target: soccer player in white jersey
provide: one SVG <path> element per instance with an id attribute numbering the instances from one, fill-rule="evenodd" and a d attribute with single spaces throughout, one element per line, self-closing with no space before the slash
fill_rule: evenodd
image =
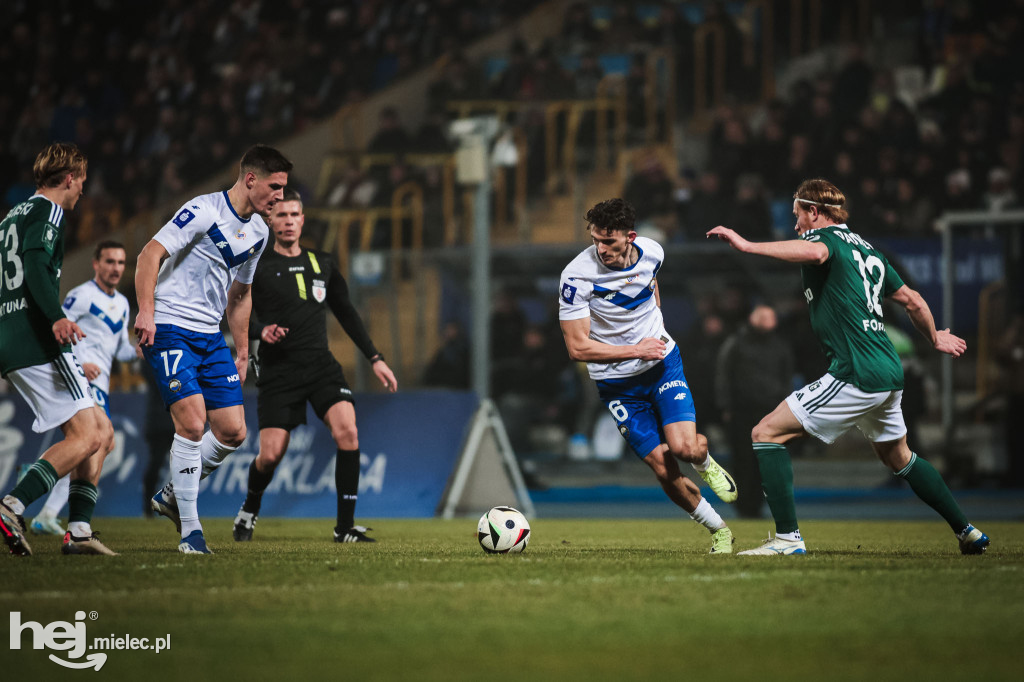
<path id="1" fill-rule="evenodd" d="M 246 435 L 242 391 L 248 363 L 248 325 L 251 308 L 251 287 L 258 260 L 268 241 L 269 229 L 263 218 L 282 197 L 292 165 L 277 149 L 257 144 L 243 155 L 237 180 L 229 190 L 201 196 L 186 203 L 143 249 L 138 258 L 136 285 L 139 309 L 134 329 L 175 425 L 175 434 L 170 453 L 171 481 L 152 498 L 152 509 L 174 521 L 181 535 L 179 552 L 210 554 L 200 525 L 197 502 L 199 483 L 244 441 Z M 219 327 L 224 314 L 237 349 L 234 362 Z M 211 429 L 204 435 L 207 420 Z"/>
<path id="2" fill-rule="evenodd" d="M 656 241 L 638 236 L 634 229 L 635 213 L 630 204 L 616 197 L 597 204 L 585 215 L 593 245 L 584 250 L 561 273 L 559 320 L 570 358 L 587 363 L 590 376 L 596 381 L 599 394 L 618 424 L 619 431 L 632 449 L 652 470 L 669 498 L 712 533 L 712 553 L 732 553 L 733 533 L 706 499 L 702 498 L 699 487 L 680 472 L 677 459 L 689 463 L 724 502 L 733 502 L 738 496 L 733 478 L 710 457 L 705 436 L 697 432 L 694 402 L 685 378 L 679 349 L 664 327 L 656 278 L 664 259 L 664 251 Z"/>
<path id="3" fill-rule="evenodd" d="M 71 290 L 66 297 L 62 307 L 68 318 L 79 325 L 86 335 L 74 348 L 74 355 L 81 365 L 96 403 L 110 416 L 108 395 L 112 362 L 115 358 L 121 362 L 135 360 L 137 351 L 128 334 L 129 301 L 117 289 L 126 265 L 126 253 L 122 244 L 108 240 L 96 245 L 93 261 L 94 278 Z M 60 479 L 51 491 L 40 513 L 33 520 L 29 528 L 36 534 L 64 534 L 64 530 L 56 517 L 68 500 L 70 475 Z M 107 443 L 105 455 L 109 453 L 114 444 L 112 439 Z"/>

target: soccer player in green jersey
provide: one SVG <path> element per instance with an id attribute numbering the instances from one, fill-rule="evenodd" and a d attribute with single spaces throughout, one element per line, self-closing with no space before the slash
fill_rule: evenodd
<path id="1" fill-rule="evenodd" d="M 939 513 L 953 529 L 963 554 L 982 554 L 990 539 L 969 523 L 938 471 L 908 448 L 901 406 L 903 375 L 901 363 L 885 331 L 881 302 L 884 296 L 903 306 L 915 327 L 937 351 L 957 357 L 966 351 L 966 343 L 947 329 L 937 330 L 929 307 L 919 293 L 907 286 L 881 253 L 846 226 L 845 194 L 825 179 L 804 180 L 795 193 L 793 207 L 799 239 L 777 242 L 751 243 L 727 227 L 718 226 L 707 232 L 740 251 L 800 264 L 812 327 L 829 361 L 829 370 L 823 377 L 792 393 L 752 430 L 753 447 L 757 457 L 765 495 L 776 525 L 776 535 L 759 547 L 738 554 L 754 555 L 805 554 L 806 548 L 798 527 L 793 490 L 793 469 L 785 443 L 808 433 L 830 444 L 855 425 L 867 437 L 879 459 L 899 477 L 905 479 L 917 496 Z"/>
<path id="2" fill-rule="evenodd" d="M 0 372 L 29 404 L 35 415 L 33 430 L 40 433 L 59 426 L 66 438 L 50 447 L 0 503 L 0 533 L 12 555 L 26 556 L 32 553 L 25 536 L 24 507 L 47 493 L 60 478 L 73 471 L 69 494 L 70 523 L 61 548 L 65 554 L 113 554 L 93 534 L 90 520 L 96 503 L 98 482 L 104 457 L 115 435 L 104 410 L 95 404 L 83 369 L 73 355 L 71 346 L 86 336 L 78 325 L 65 316 L 58 291 L 64 252 L 64 212 L 72 210 L 82 194 L 87 171 L 87 159 L 75 145 L 55 142 L 38 154 L 33 169 L 37 190 L 32 197 L 14 207 L 0 224 Z"/>

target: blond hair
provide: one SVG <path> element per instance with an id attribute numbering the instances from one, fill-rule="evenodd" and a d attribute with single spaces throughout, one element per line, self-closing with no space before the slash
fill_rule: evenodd
<path id="1" fill-rule="evenodd" d="M 847 198 L 835 185 L 824 179 L 807 179 L 800 185 L 792 197 L 806 208 L 809 204 L 816 206 L 821 214 L 838 224 L 846 223 L 849 217 L 849 213 L 844 207 Z"/>
<path id="2" fill-rule="evenodd" d="M 33 165 L 33 174 L 37 188 L 52 188 L 60 185 L 68 174 L 78 177 L 86 173 L 87 167 L 87 158 L 75 144 L 69 143 L 56 142 L 49 145 L 38 154 Z"/>

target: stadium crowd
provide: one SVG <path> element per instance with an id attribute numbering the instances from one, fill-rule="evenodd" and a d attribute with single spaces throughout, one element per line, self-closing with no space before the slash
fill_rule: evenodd
<path id="1" fill-rule="evenodd" d="M 45 3 L 17 0 L 0 4 L 0 69 L 6 76 L 0 98 L 0 210 L 5 211 L 32 193 L 31 178 L 25 174 L 38 150 L 50 140 L 74 141 L 90 159 L 88 190 L 68 247 L 95 240 L 125 219 L 187 189 L 211 173 L 227 167 L 253 140 L 272 141 L 293 133 L 450 52 L 531 9 L 538 1 L 515 2 L 470 0 L 330 2 L 326 0 L 234 0 L 230 2 L 170 0 L 157 6 L 96 0 Z"/>

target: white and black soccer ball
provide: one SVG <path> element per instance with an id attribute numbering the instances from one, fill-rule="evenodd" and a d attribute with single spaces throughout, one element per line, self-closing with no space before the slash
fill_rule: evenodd
<path id="1" fill-rule="evenodd" d="M 491 509 L 480 518 L 478 525 L 478 538 L 480 545 L 485 552 L 502 554 L 523 552 L 529 541 L 531 531 L 529 523 L 524 515 L 519 511 L 511 507 L 503 506 L 498 506 Z"/>

